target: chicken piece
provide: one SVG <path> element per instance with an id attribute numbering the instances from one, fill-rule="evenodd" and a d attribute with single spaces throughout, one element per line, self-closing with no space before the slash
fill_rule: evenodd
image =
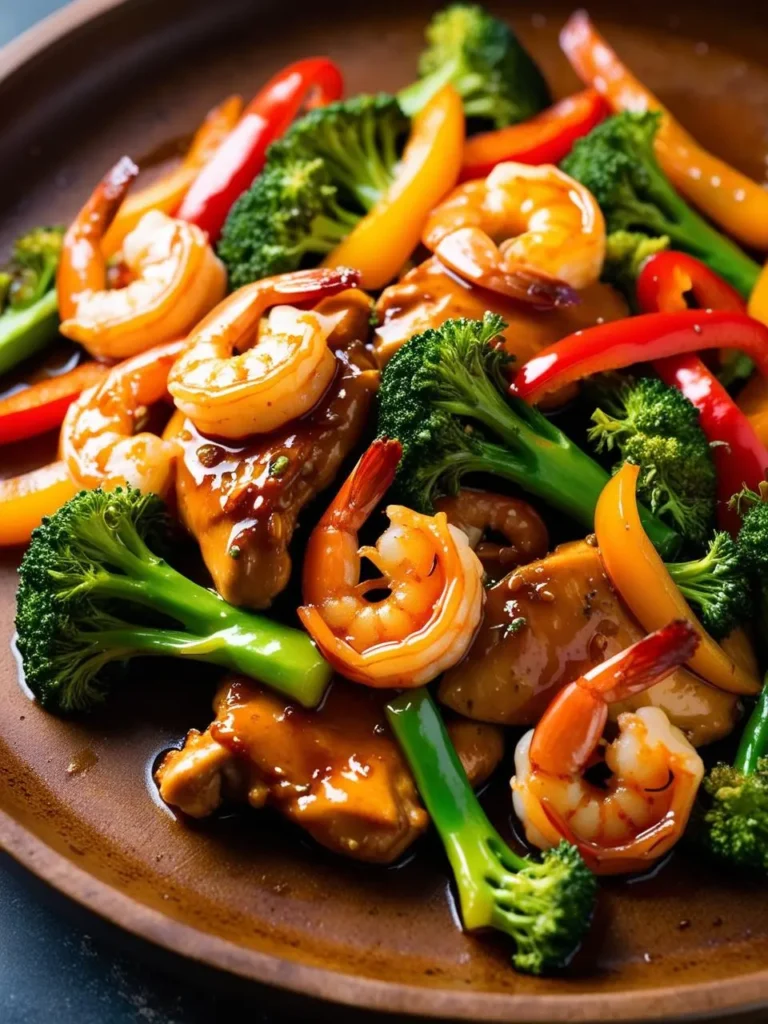
<path id="1" fill-rule="evenodd" d="M 484 620 L 466 659 L 443 676 L 438 696 L 446 706 L 472 719 L 521 726 L 534 725 L 559 689 L 596 665 L 639 640 L 644 633 L 617 596 L 603 570 L 598 549 L 585 540 L 562 545 L 545 558 L 516 569 L 487 592 Z M 729 734 L 741 710 L 737 696 L 713 688 L 683 668 L 630 701 L 610 706 L 610 716 L 615 720 L 619 712 L 651 703 L 662 708 L 696 746 L 708 743 Z"/>
<path id="2" fill-rule="evenodd" d="M 375 306 L 379 324 L 374 333 L 374 348 L 379 364 L 383 367 L 391 357 L 410 337 L 429 328 L 437 328 L 448 319 L 462 317 L 481 319 L 487 310 L 500 314 L 509 325 L 504 334 L 506 351 L 513 355 L 518 366 L 536 354 L 544 347 L 580 329 L 602 322 L 617 320 L 628 316 L 628 308 L 620 294 L 608 285 L 597 283 L 579 293 L 580 302 L 574 306 L 543 311 L 470 285 L 455 276 L 433 257 L 413 269 L 398 282 L 384 290 Z M 566 392 L 560 392 L 560 402 L 567 397 Z"/>
<path id="3" fill-rule="evenodd" d="M 204 734 L 192 729 L 182 749 L 169 752 L 155 773 L 162 800 L 195 818 L 206 817 L 225 801 L 246 802 L 257 808 L 267 803 L 309 832 L 320 845 L 363 861 L 390 864 L 425 830 L 429 817 L 420 804 L 414 781 L 387 727 L 384 711 L 385 694 L 336 679 L 320 709 L 309 712 L 242 678 L 231 678 L 222 685 L 215 699 L 216 720 Z M 487 780 L 503 756 L 503 733 L 497 727 L 456 719 L 448 727 L 470 780 L 478 786 Z"/>
<path id="4" fill-rule="evenodd" d="M 269 434 L 254 436 L 242 442 L 222 442 L 205 437 L 187 420 L 177 437 L 183 451 L 177 470 L 177 494 L 180 517 L 200 544 L 202 555 L 219 593 L 230 603 L 263 609 L 287 586 L 292 566 L 289 547 L 301 508 L 332 483 L 341 464 L 359 440 L 365 428 L 379 377 L 372 358 L 363 343 L 369 331 L 370 301 L 362 292 L 350 291 L 320 304 L 318 311 L 329 314 L 338 313 L 341 318 L 329 340 L 338 362 L 336 377 L 320 404 L 310 414 Z"/>

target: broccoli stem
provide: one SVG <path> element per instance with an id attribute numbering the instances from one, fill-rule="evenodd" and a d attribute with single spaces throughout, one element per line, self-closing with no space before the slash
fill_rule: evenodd
<path id="1" fill-rule="evenodd" d="M 768 753 L 768 676 L 766 676 L 763 687 L 755 707 L 748 720 L 743 732 L 734 762 L 734 768 L 746 775 L 753 774 L 757 769 L 759 760 Z"/>
<path id="2" fill-rule="evenodd" d="M 22 361 L 43 348 L 55 337 L 59 321 L 56 289 L 52 289 L 28 307 L 17 309 L 8 307 L 0 318 L 0 374 L 6 372 Z"/>
<path id="3" fill-rule="evenodd" d="M 132 602 L 153 609 L 180 621 L 189 633 L 142 628 L 100 632 L 93 639 L 119 648 L 126 645 L 140 654 L 173 654 L 210 662 L 257 679 L 307 707 L 314 707 L 319 703 L 328 681 L 330 672 L 327 664 L 304 632 L 277 623 L 267 618 L 229 606 L 220 596 L 194 583 L 152 555 L 151 561 L 140 558 L 130 562 L 138 579 L 104 573 L 93 583 L 89 593 Z"/>
<path id="4" fill-rule="evenodd" d="M 496 889 L 505 871 L 517 872 L 530 863 L 512 851 L 491 824 L 472 789 L 436 706 L 427 689 L 422 687 L 402 694 L 386 706 L 388 720 L 414 775 L 419 792 L 444 845 L 457 885 L 465 927 L 470 930 L 495 924 L 499 912 Z"/>
<path id="5" fill-rule="evenodd" d="M 412 117 L 419 113 L 440 89 L 452 80 L 458 69 L 458 61 L 455 59 L 447 61 L 440 67 L 426 76 L 417 80 L 400 90 L 397 94 L 397 100 L 402 110 L 407 116 Z"/>
<path id="6" fill-rule="evenodd" d="M 610 478 L 608 473 L 536 410 L 515 399 L 519 420 L 511 419 L 508 405 L 502 401 L 500 410 L 486 403 L 482 409 L 458 410 L 459 414 L 470 415 L 492 429 L 509 445 L 510 449 L 488 442 L 480 442 L 480 458 L 468 462 L 465 472 L 491 472 L 513 483 L 575 519 L 588 529 L 593 529 L 595 507 L 602 491 Z M 659 552 L 664 558 L 673 556 L 679 546 L 678 534 L 641 505 L 640 514 L 644 529 Z"/>

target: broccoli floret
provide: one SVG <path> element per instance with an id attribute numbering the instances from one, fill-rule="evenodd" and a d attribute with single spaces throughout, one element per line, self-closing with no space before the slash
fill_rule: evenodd
<path id="1" fill-rule="evenodd" d="M 19 571 L 16 626 L 26 683 L 44 707 L 58 713 L 87 710 L 105 699 L 110 685 L 110 664 L 143 655 L 167 655 L 207 661 L 252 676 L 310 707 L 319 702 L 331 672 L 306 634 L 228 605 L 219 596 L 182 576 L 151 549 L 171 531 L 164 504 L 157 496 L 119 488 L 109 493 L 100 489 L 80 492 L 35 530 Z M 174 621 L 168 628 L 158 627 L 158 615 Z"/>
<path id="2" fill-rule="evenodd" d="M 768 755 L 768 686 L 764 685 L 756 706 L 747 723 L 733 764 L 718 763 L 704 779 L 704 789 L 709 798 L 709 804 L 703 819 L 703 838 L 710 851 L 718 858 L 735 867 L 768 873 Z"/>
<path id="3" fill-rule="evenodd" d="M 694 608 L 705 629 L 718 640 L 727 636 L 732 630 L 752 617 L 752 590 L 738 546 L 728 533 L 718 532 L 709 543 L 706 553 L 699 559 L 678 563 L 667 563 L 667 569 L 686 599 Z"/>
<path id="4" fill-rule="evenodd" d="M 667 236 L 653 237 L 633 231 L 619 230 L 610 234 L 607 239 L 606 254 L 602 272 L 602 279 L 615 287 L 625 295 L 631 307 L 636 308 L 636 284 L 638 276 L 646 260 L 657 253 L 669 248 L 670 240 Z"/>
<path id="5" fill-rule="evenodd" d="M 727 280 L 746 297 L 750 295 L 760 273 L 760 267 L 741 250 L 712 227 L 690 208 L 674 189 L 659 167 L 654 152 L 654 140 L 660 124 L 659 112 L 634 113 L 625 112 L 609 118 L 576 143 L 561 165 L 564 171 L 582 183 L 593 193 L 605 216 L 609 233 L 622 230 L 655 236 L 668 236 L 672 247 L 696 256 Z"/>
<path id="6" fill-rule="evenodd" d="M 551 94 L 541 71 L 508 25 L 494 17 L 481 6 L 455 3 L 434 15 L 426 30 L 427 49 L 421 55 L 419 67 L 420 79 L 400 92 L 399 98 L 404 110 L 412 116 L 447 82 L 451 82 L 461 96 L 466 116 L 499 128 L 525 120 L 551 104 Z"/>
<path id="7" fill-rule="evenodd" d="M 56 336 L 59 321 L 56 292 L 54 286 L 65 229 L 56 227 L 34 229 L 16 240 L 10 260 L 0 273 L 0 374 L 5 372 L 43 347 Z"/>
<path id="8" fill-rule="evenodd" d="M 443 842 L 455 878 L 464 926 L 469 930 L 492 927 L 512 937 L 517 948 L 512 960 L 519 970 L 538 975 L 563 967 L 576 951 L 591 922 L 596 896 L 596 881 L 575 847 L 565 842 L 545 853 L 540 861 L 517 855 L 493 828 L 473 792 L 437 709 L 426 688 L 406 692 L 387 706 L 388 719 L 414 775 L 422 799 Z"/>
<path id="9" fill-rule="evenodd" d="M 285 136 L 270 147 L 265 168 L 234 206 L 227 219 L 217 251 L 228 268 L 233 288 L 255 280 L 315 264 L 334 249 L 386 193 L 394 178 L 403 139 L 408 131 L 408 120 L 393 97 L 382 95 L 357 97 L 314 110 L 294 124 Z"/>
<path id="10" fill-rule="evenodd" d="M 469 473 L 485 473 L 499 476 L 538 496 L 591 529 L 596 503 L 609 475 L 537 410 L 518 399 L 505 397 L 505 371 L 510 359 L 496 342 L 506 326 L 501 317 L 487 312 L 483 321 L 462 319 L 446 321 L 442 326 L 412 337 L 391 359 L 384 370 L 379 393 L 379 435 L 398 439 L 404 448 L 395 483 L 405 505 L 430 513 L 436 496 L 455 493 L 463 476 Z M 659 550 L 666 555 L 676 550 L 678 538 L 675 532 L 642 509 L 643 524 Z"/>
<path id="11" fill-rule="evenodd" d="M 703 542 L 711 531 L 716 499 L 716 475 L 708 441 L 699 423 L 699 412 L 680 391 L 653 377 L 636 380 L 625 380 L 604 396 L 592 416 L 593 425 L 588 435 L 598 451 L 618 450 L 622 460 L 640 466 L 638 493 L 656 515 L 668 522 L 685 538 L 694 542 Z"/>

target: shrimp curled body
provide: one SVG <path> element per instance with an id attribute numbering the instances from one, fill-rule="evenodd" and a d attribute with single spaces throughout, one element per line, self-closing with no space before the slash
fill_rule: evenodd
<path id="1" fill-rule="evenodd" d="M 354 286 L 360 281 L 357 272 L 342 268 L 305 271 L 264 279 L 239 289 L 222 302 L 199 324 L 189 338 L 189 346 L 170 374 L 169 389 L 177 405 L 202 432 L 232 439 L 269 432 L 310 411 L 324 395 L 335 373 L 336 361 L 326 342 L 337 322 L 336 318 L 279 304 L 291 302 L 314 302 Z M 274 307 L 264 322 L 259 323 L 269 307 Z"/>
<path id="2" fill-rule="evenodd" d="M 692 745 L 659 707 L 648 706 L 618 715 L 618 737 L 609 745 L 601 739 L 609 704 L 627 698 L 653 685 L 690 656 L 696 640 L 687 624 L 677 622 L 649 636 L 572 683 L 557 696 L 534 730 L 527 733 L 517 744 L 512 784 L 514 808 L 523 822 L 529 842 L 544 850 L 567 838 L 578 846 L 590 867 L 598 874 L 627 873 L 646 869 L 673 846 L 684 832 L 704 770 L 702 760 Z M 602 786 L 588 780 L 583 773 L 602 762 L 612 775 Z M 668 645 L 666 653 L 658 654 L 660 640 Z"/>
<path id="3" fill-rule="evenodd" d="M 304 605 L 298 612 L 304 625 L 330 663 L 345 677 L 372 687 L 412 687 L 425 684 L 465 656 L 480 623 L 484 601 L 482 567 L 462 531 L 448 524 L 445 515 L 426 516 L 398 505 L 386 509 L 391 525 L 379 538 L 375 547 L 358 547 L 357 533 L 391 484 L 400 454 L 398 442 L 377 440 L 368 449 L 311 535 L 304 565 Z M 376 579 L 360 582 L 361 560 L 366 557 L 382 575 Z M 372 592 L 388 591 L 387 596 L 376 598 Z"/>
<path id="4" fill-rule="evenodd" d="M 226 290 L 226 272 L 200 229 L 156 210 L 147 212 L 123 242 L 122 258 L 128 282 L 124 287 L 108 288 L 108 265 L 102 251 L 101 242 L 137 169 L 124 157 L 101 182 L 66 233 L 57 279 L 59 308 L 62 319 L 61 334 L 80 343 L 97 359 L 123 359 L 185 334 L 194 324 L 221 300 Z"/>
<path id="5" fill-rule="evenodd" d="M 456 495 L 438 498 L 435 502 L 435 509 L 446 514 L 449 523 L 463 530 L 490 578 L 499 579 L 516 566 L 542 558 L 548 551 L 548 535 L 546 527 L 538 513 L 526 502 L 516 498 L 463 487 Z M 500 535 L 507 543 L 499 543 L 491 537 L 495 534 Z"/>
<path id="6" fill-rule="evenodd" d="M 178 449 L 176 444 L 147 432 L 133 433 L 145 409 L 167 397 L 167 381 L 169 370 L 185 346 L 183 341 L 176 341 L 150 350 L 115 366 L 101 383 L 83 392 L 67 411 L 60 433 L 60 454 L 74 480 L 83 487 L 112 487 L 129 484 L 147 492 L 165 494 L 170 488 Z"/>
<path id="7" fill-rule="evenodd" d="M 596 200 L 585 187 L 552 165 L 531 166 L 507 161 L 496 166 L 486 179 L 467 182 L 459 187 L 432 212 L 421 241 L 448 267 L 470 282 L 517 299 L 545 307 L 567 305 L 577 300 L 574 289 L 584 289 L 598 280 L 605 257 L 606 231 L 604 219 Z"/>

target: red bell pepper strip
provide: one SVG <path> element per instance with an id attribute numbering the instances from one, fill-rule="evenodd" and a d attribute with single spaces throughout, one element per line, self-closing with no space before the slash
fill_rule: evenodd
<path id="1" fill-rule="evenodd" d="M 40 380 L 26 388 L 0 400 L 0 445 L 26 439 L 49 431 L 60 425 L 70 404 L 87 388 L 103 380 L 110 368 L 95 362 L 86 362 L 61 375 Z"/>
<path id="2" fill-rule="evenodd" d="M 266 84 L 245 109 L 243 116 L 193 182 L 176 212 L 178 218 L 195 224 L 207 232 L 212 243 L 217 240 L 230 209 L 236 200 L 250 185 L 263 166 L 268 146 L 285 131 L 299 112 L 303 104 L 317 93 L 314 105 L 330 103 L 340 98 L 343 91 L 342 75 L 336 64 L 329 59 L 320 57 L 301 60 L 282 69 Z"/>
<path id="3" fill-rule="evenodd" d="M 560 101 L 527 121 L 498 130 L 475 135 L 466 141 L 460 181 L 485 177 L 499 162 L 512 161 L 533 165 L 559 163 L 570 151 L 576 141 L 586 135 L 610 113 L 609 105 L 595 89 L 590 88 Z"/>
<path id="4" fill-rule="evenodd" d="M 510 386 L 511 393 L 534 405 L 547 393 L 594 374 L 624 368 L 635 364 L 713 348 L 732 348 L 742 351 L 751 357 L 762 374 L 768 377 L 768 327 L 745 314 L 728 311 L 691 309 L 673 313 L 651 313 L 593 327 L 577 332 L 546 348 L 523 365 Z"/>
<path id="5" fill-rule="evenodd" d="M 768 469 L 768 450 L 758 437 L 750 422 L 725 389 L 695 353 L 689 353 L 655 361 L 654 369 L 667 384 L 677 387 L 699 410 L 701 426 L 710 442 L 714 444 L 712 451 L 717 473 L 718 487 L 717 513 L 719 526 L 735 535 L 742 523 L 738 512 L 729 506 L 730 498 L 745 486 L 757 490 Z M 690 292 L 699 307 L 744 312 L 746 308 L 740 294 L 704 264 L 689 255 L 666 250 L 650 258 L 645 264 L 637 279 L 637 302 L 644 312 L 674 312 L 688 308 L 685 295 Z"/>

